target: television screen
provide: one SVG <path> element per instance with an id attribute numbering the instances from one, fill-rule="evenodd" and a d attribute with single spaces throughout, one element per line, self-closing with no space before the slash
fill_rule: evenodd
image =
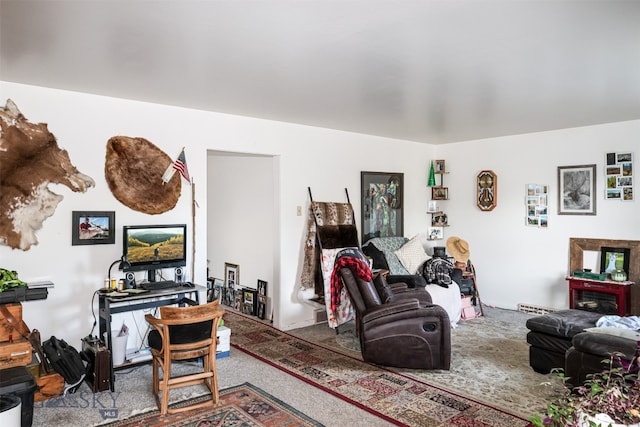
<path id="1" fill-rule="evenodd" d="M 153 270 L 171 267 L 180 267 L 186 265 L 186 224 L 176 224 L 174 225 L 155 225 L 127 226 L 123 227 L 123 254 L 130 265 L 124 267 L 125 271 Z"/>

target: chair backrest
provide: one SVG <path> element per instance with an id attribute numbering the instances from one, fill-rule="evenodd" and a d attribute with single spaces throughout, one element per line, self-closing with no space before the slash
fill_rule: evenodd
<path id="1" fill-rule="evenodd" d="M 215 342 L 218 324 L 224 313 L 224 309 L 220 307 L 218 300 L 213 302 L 196 306 L 178 307 L 166 306 L 160 308 L 160 317 L 159 322 L 162 326 L 163 343 L 169 342 L 169 350 L 185 350 L 198 348 L 210 345 Z"/>
<path id="2" fill-rule="evenodd" d="M 381 299 L 372 281 L 366 281 L 361 279 L 354 275 L 351 269 L 347 267 L 343 267 L 340 271 L 340 275 L 346 288 L 352 303 L 357 313 L 363 314 L 372 307 L 381 305 L 382 303 Z"/>

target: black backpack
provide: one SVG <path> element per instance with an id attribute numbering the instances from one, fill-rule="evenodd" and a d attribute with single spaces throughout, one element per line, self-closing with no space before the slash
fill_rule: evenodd
<path id="1" fill-rule="evenodd" d="M 84 378 L 85 372 L 85 366 L 79 353 L 74 347 L 67 344 L 64 340 L 59 340 L 53 335 L 49 340 L 45 341 L 42 346 L 45 354 L 55 371 L 62 375 L 67 384 L 77 384 Z"/>

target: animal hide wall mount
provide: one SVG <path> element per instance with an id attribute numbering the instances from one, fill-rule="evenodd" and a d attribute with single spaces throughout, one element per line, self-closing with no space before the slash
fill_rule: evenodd
<path id="1" fill-rule="evenodd" d="M 53 192 L 48 188 L 49 184 L 61 184 L 76 192 L 84 192 L 95 184 L 92 178 L 78 171 L 71 162 L 67 151 L 58 146 L 55 136 L 49 131 L 46 123 L 35 124 L 28 121 L 12 100 L 7 99 L 5 107 L 0 108 L 0 243 L 15 249 L 27 250 L 38 242 L 36 231 L 42 228 L 43 222 L 54 213 L 63 196 Z"/>
<path id="2" fill-rule="evenodd" d="M 163 174 L 172 161 L 169 156 L 148 140 L 139 137 L 113 136 L 107 143 L 105 167 L 105 178 L 112 193 L 121 203 L 134 210 L 149 214 L 160 214 L 173 209 L 176 205 L 181 193 L 181 183 L 179 174 L 175 174 L 168 183 L 164 184 L 162 180 Z"/>

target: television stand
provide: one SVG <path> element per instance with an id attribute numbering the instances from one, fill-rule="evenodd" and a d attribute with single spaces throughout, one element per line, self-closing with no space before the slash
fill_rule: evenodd
<path id="1" fill-rule="evenodd" d="M 189 298 L 199 304 L 199 290 L 206 290 L 206 288 L 199 286 L 193 288 L 185 287 L 181 287 L 159 290 L 152 290 L 148 292 L 139 293 L 135 293 L 125 297 L 110 297 L 105 294 L 99 294 L 99 328 L 100 338 L 107 334 L 107 348 L 112 355 L 112 344 L 111 327 L 112 314 L 135 311 L 164 306 L 173 305 L 185 306 L 184 298 Z M 114 369 L 140 363 L 140 360 L 132 361 L 125 360 L 125 363 L 114 367 L 113 362 L 109 356 L 110 390 L 114 392 L 115 378 Z"/>

